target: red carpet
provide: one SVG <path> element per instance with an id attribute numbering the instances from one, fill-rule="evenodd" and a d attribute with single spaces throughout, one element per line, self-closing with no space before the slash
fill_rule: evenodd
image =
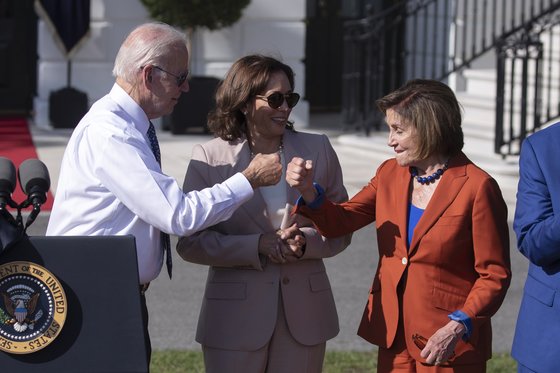
<path id="1" fill-rule="evenodd" d="M 27 122 L 24 118 L 0 118 L 0 156 L 10 159 L 14 164 L 17 170 L 20 164 L 27 159 L 38 159 L 38 157 Z M 19 185 L 19 179 L 18 184 L 11 198 L 16 202 L 21 203 L 27 198 Z M 52 207 L 53 199 L 52 193 L 50 191 L 47 196 L 47 202 L 41 207 L 41 211 L 50 211 Z M 29 207 L 21 212 L 32 211 Z"/>

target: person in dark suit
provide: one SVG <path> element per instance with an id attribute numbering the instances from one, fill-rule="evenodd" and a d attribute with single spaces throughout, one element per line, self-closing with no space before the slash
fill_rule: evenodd
<path id="1" fill-rule="evenodd" d="M 336 336 L 339 330 L 337 311 L 323 259 L 340 253 L 350 242 L 350 235 L 328 239 L 320 235 L 308 219 L 289 214 L 298 193 L 283 181 L 273 186 L 262 188 L 227 220 L 188 237 L 181 238 L 177 246 L 178 253 L 187 261 L 210 266 L 195 339 L 202 344 L 206 373 L 318 373 L 322 371 L 326 341 Z M 300 96 L 294 91 L 294 73 L 289 66 L 269 56 L 249 55 L 237 60 L 228 72 L 216 95 L 216 110 L 210 115 L 208 128 L 218 137 L 204 144 L 195 146 L 185 178 L 184 191 L 189 193 L 221 182 L 245 167 L 256 154 L 280 154 L 284 175 L 287 162 L 294 157 L 302 156 L 315 161 L 314 177 L 324 185 L 326 195 L 339 203 L 347 199 L 340 164 L 327 136 L 296 131 L 289 117 Z"/>
<path id="2" fill-rule="evenodd" d="M 529 267 L 518 317 L 512 348 L 512 356 L 518 361 L 518 372 L 533 372 L 546 373 L 558 372 L 560 368 L 560 349 L 555 341 L 560 332 L 560 247 L 560 122 L 529 136 L 523 143 L 519 159 L 520 177 L 518 187 L 516 208 L 513 227 L 517 237 L 518 250 L 529 260 Z"/>
<path id="3" fill-rule="evenodd" d="M 461 150 L 463 146 L 460 105 L 451 89 L 439 81 L 416 79 L 377 101 L 378 106 L 385 115 L 389 129 L 388 144 L 395 152 L 395 158 L 383 162 L 369 183 L 347 202 L 335 203 L 313 183 L 314 162 L 301 158 L 295 159 L 288 165 L 287 182 L 302 194 L 295 212 L 311 219 L 324 237 L 333 238 L 350 233 L 376 221 L 379 262 L 358 333 L 363 338 L 379 347 L 377 372 L 455 372 L 470 373 L 486 371 L 486 361 L 492 357 L 492 332 L 490 318 L 500 307 L 510 283 L 509 231 L 507 224 L 507 208 L 496 181 L 469 160 Z"/>

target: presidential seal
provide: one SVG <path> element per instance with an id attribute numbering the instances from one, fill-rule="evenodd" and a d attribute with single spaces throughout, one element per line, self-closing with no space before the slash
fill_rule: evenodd
<path id="1" fill-rule="evenodd" d="M 55 276 L 44 268 L 34 263 L 18 261 L 0 265 L 0 350 L 15 354 L 26 354 L 38 351 L 50 344 L 59 334 L 65 322 L 67 311 L 67 300 L 63 288 Z"/>

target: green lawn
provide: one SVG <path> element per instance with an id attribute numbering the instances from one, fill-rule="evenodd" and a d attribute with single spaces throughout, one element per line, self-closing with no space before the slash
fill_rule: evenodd
<path id="1" fill-rule="evenodd" d="M 164 351 L 154 351 L 152 355 L 151 369 L 151 373 L 204 373 L 204 367 L 201 353 L 196 351 L 185 351 L 168 350 Z M 375 362 L 376 358 L 376 352 L 351 352 L 329 351 L 326 354 L 323 373 L 371 373 L 376 372 Z M 517 369 L 515 361 L 507 354 L 497 354 L 488 362 L 488 373 L 515 373 Z"/>

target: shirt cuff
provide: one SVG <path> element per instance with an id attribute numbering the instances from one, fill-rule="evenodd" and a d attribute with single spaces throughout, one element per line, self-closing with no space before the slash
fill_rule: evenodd
<path id="1" fill-rule="evenodd" d="M 472 333 L 472 322 L 470 318 L 467 314 L 460 310 L 458 310 L 448 315 L 449 319 L 462 323 L 466 329 L 465 333 L 463 335 L 462 340 L 467 341 L 470 337 Z"/>
<path id="2" fill-rule="evenodd" d="M 302 196 L 299 197 L 296 202 L 296 206 L 300 206 L 307 205 L 309 208 L 314 209 L 318 209 L 324 202 L 325 198 L 325 194 L 324 190 L 319 184 L 314 182 L 313 185 L 317 191 L 317 195 L 314 200 L 310 203 L 306 203 Z"/>
<path id="3" fill-rule="evenodd" d="M 247 201 L 254 195 L 254 191 L 250 183 L 247 179 L 241 172 L 235 174 L 226 180 L 225 179 L 224 183 L 232 192 L 238 200 Z"/>

